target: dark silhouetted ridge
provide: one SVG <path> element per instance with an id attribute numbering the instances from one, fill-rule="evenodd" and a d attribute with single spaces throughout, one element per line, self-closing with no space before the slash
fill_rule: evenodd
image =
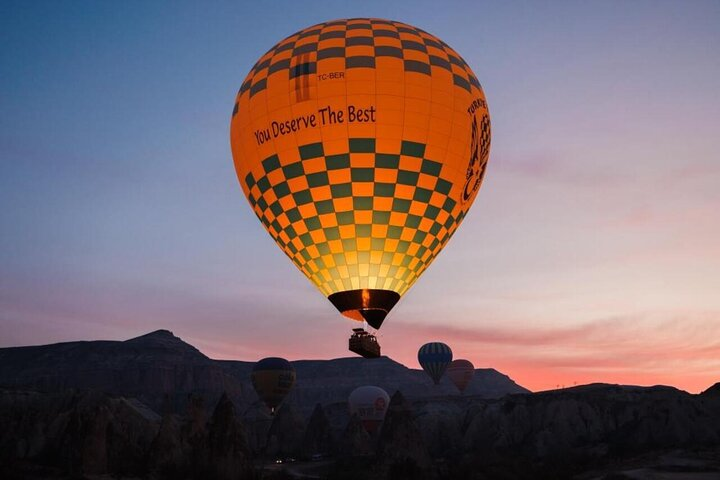
<path id="1" fill-rule="evenodd" d="M 701 393 L 701 395 L 709 397 L 720 397 L 720 381 Z"/>
<path id="2" fill-rule="evenodd" d="M 0 350 L 0 385 L 54 391 L 70 388 L 98 390 L 109 394 L 138 398 L 157 412 L 184 411 L 189 393 L 206 396 L 207 405 L 214 405 L 224 391 L 236 405 L 246 408 L 258 400 L 250 383 L 250 374 L 256 359 L 249 361 L 212 360 L 169 330 L 161 329 L 124 341 L 82 341 L 40 346 L 5 348 Z M 400 388 L 409 399 L 454 395 L 459 391 L 445 378 L 438 387 L 429 388 L 432 382 L 423 371 L 409 368 L 385 356 L 376 359 L 349 357 L 330 360 L 303 360 L 291 362 L 297 371 L 297 384 L 286 400 L 304 415 L 310 415 L 317 402 L 324 405 L 345 401 L 352 390 L 361 385 L 377 385 L 391 394 Z M 490 368 L 476 370 L 475 377 L 465 392 L 466 396 L 479 396 L 483 398 L 498 398 L 506 394 L 528 392 L 508 377 Z"/>

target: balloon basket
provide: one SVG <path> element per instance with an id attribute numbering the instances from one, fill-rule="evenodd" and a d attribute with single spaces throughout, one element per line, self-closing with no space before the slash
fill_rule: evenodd
<path id="1" fill-rule="evenodd" d="M 369 333 L 362 328 L 353 328 L 353 333 L 349 339 L 349 351 L 353 352 L 365 358 L 376 358 L 380 357 L 381 348 L 377 340 L 376 336 Z"/>

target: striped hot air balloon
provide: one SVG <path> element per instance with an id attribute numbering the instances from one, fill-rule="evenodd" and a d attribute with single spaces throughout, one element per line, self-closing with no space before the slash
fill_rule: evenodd
<path id="1" fill-rule="evenodd" d="M 254 367 L 251 376 L 251 380 L 254 388 L 259 397 L 273 413 L 293 387 L 296 379 L 296 373 L 294 368 L 287 359 L 272 357 L 268 357 L 257 362 Z"/>
<path id="2" fill-rule="evenodd" d="M 440 342 L 434 342 L 423 345 L 418 352 L 418 361 L 423 369 L 433 380 L 436 385 L 437 385 L 445 372 L 453 357 L 452 351 L 448 345 Z"/>

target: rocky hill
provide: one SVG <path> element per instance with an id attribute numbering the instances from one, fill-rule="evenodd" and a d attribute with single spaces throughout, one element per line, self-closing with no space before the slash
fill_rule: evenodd
<path id="1" fill-rule="evenodd" d="M 294 362 L 299 376 L 296 391 L 273 418 L 256 400 L 247 380 L 252 363 L 212 360 L 165 330 L 124 342 L 81 342 L 0 350 L 0 432 L 0 478 L 123 478 L 188 479 L 299 478 L 374 479 L 563 479 L 596 480 L 720 478 L 720 383 L 696 396 L 668 386 L 644 387 L 596 384 L 531 394 L 494 370 L 478 370 L 474 392 L 460 397 L 448 384 L 434 389 L 422 373 L 385 358 L 369 360 L 351 358 Z M 349 390 L 364 382 L 381 385 L 393 393 L 384 426 L 374 434 L 367 434 L 356 417 L 350 417 L 345 399 Z M 298 458 L 300 463 L 276 464 L 277 459 Z M 301 462 L 319 454 L 326 456 L 323 462 Z"/>
<path id="2" fill-rule="evenodd" d="M 225 390 L 236 402 L 246 403 L 255 399 L 247 383 L 231 375 L 218 362 L 211 360 L 194 347 L 184 342 L 167 330 L 158 331 L 125 341 L 85 341 L 0 349 L 0 386 L 31 388 L 44 391 L 59 391 L 70 388 L 96 390 L 112 395 L 138 398 L 158 412 L 168 395 L 172 403 L 184 404 L 188 393 L 197 393 L 216 401 Z"/>
<path id="3" fill-rule="evenodd" d="M 310 412 L 316 403 L 328 404 L 336 402 L 345 402 L 352 390 L 361 385 L 375 385 L 384 389 L 390 394 L 401 389 L 409 398 L 426 398 L 459 395 L 458 391 L 445 376 L 437 387 L 423 370 L 409 368 L 385 356 L 377 359 L 365 359 L 360 357 L 344 358 L 329 360 L 304 360 L 292 362 L 297 372 L 297 383 L 285 402 L 298 406 L 306 413 Z M 476 369 L 475 376 L 465 392 L 465 396 L 478 396 L 484 398 L 498 398 L 511 393 L 525 393 L 529 391 L 518 385 L 510 378 L 493 369 Z M 236 378 L 242 379 L 249 378 L 253 364 L 248 362 L 230 361 L 219 361 L 221 365 Z"/>
<path id="4" fill-rule="evenodd" d="M 50 345 L 7 348 L 0 349 L 0 385 L 54 391 L 72 388 L 97 390 L 112 395 L 137 398 L 158 412 L 167 403 L 178 413 L 184 410 L 188 394 L 201 394 L 212 406 L 224 392 L 244 411 L 257 399 L 249 380 L 254 362 L 212 360 L 167 330 L 159 330 L 127 341 L 95 341 L 62 343 Z M 391 394 L 399 388 L 410 398 L 422 398 L 430 396 L 456 395 L 458 390 L 446 379 L 436 388 L 423 371 L 411 369 L 386 357 L 370 360 L 357 357 L 329 360 L 304 360 L 293 362 L 297 372 L 296 386 L 286 402 L 308 416 L 317 403 L 345 402 L 350 392 L 358 386 L 370 384 L 382 387 Z M 509 393 L 528 392 L 508 377 L 492 369 L 478 369 L 465 395 L 478 395 L 485 398 L 497 398 Z"/>

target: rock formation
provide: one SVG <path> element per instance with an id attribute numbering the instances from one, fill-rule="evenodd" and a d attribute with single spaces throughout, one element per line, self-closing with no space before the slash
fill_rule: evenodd
<path id="1" fill-rule="evenodd" d="M 375 443 L 363 426 L 357 416 L 353 415 L 350 419 L 343 433 L 340 444 L 340 451 L 343 456 L 366 456 L 375 454 Z"/>
<path id="2" fill-rule="evenodd" d="M 248 476 L 251 472 L 249 468 L 249 450 L 243 427 L 236 414 L 235 407 L 227 394 L 223 394 L 214 411 L 209 428 L 209 467 L 210 477 L 220 480 L 242 478 Z"/>
<path id="3" fill-rule="evenodd" d="M 98 392 L 78 392 L 72 390 L 49 394 L 27 391 L 1 390 L 0 395 L 0 465 L 10 465 L 17 462 L 56 467 L 72 475 L 102 474 L 110 471 L 128 474 L 142 472 L 145 467 L 145 455 L 158 429 L 159 417 L 122 398 L 110 398 Z"/>
<path id="4" fill-rule="evenodd" d="M 333 454 L 337 449 L 335 442 L 335 438 L 329 421 L 321 404 L 318 403 L 313 411 L 307 426 L 302 443 L 301 451 L 304 457 L 312 457 L 312 455 L 319 453 L 325 455 Z"/>
<path id="5" fill-rule="evenodd" d="M 0 348 L 0 385 L 47 391 L 55 391 L 71 388 L 98 390 L 112 396 L 136 398 L 157 412 L 169 409 L 175 412 L 184 412 L 189 394 L 205 397 L 207 409 L 215 405 L 224 391 L 243 413 L 257 400 L 249 379 L 254 362 L 212 360 L 167 330 L 159 330 L 127 341 L 106 341 L 72 342 L 41 346 Z M 413 399 L 431 395 L 458 396 L 456 388 L 445 378 L 438 387 L 429 388 L 432 382 L 422 371 L 411 369 L 386 357 L 367 359 L 356 357 L 330 360 L 306 360 L 292 362 L 297 372 L 297 383 L 286 401 L 308 418 L 317 403 L 325 405 L 346 401 L 351 391 L 359 385 L 377 385 L 389 391 L 400 389 Z M 478 369 L 465 395 L 487 398 L 498 398 L 506 394 L 528 392 L 506 376 L 492 369 Z"/>
<path id="6" fill-rule="evenodd" d="M 268 436 L 267 445 L 265 451 L 266 455 L 272 457 L 297 457 L 301 451 L 302 443 L 306 427 L 305 419 L 300 412 L 291 405 L 285 404 L 280 407 L 275 416 L 268 432 Z"/>
<path id="7" fill-rule="evenodd" d="M 417 477 L 419 473 L 427 470 L 431 464 L 430 457 L 422 439 L 422 435 L 414 421 L 412 407 L 406 400 L 401 392 L 397 391 L 393 395 L 380 434 L 377 451 L 381 462 L 388 467 L 390 472 L 395 472 L 394 477 L 400 476 Z"/>
<path id="8" fill-rule="evenodd" d="M 250 388 L 228 373 L 217 363 L 166 330 L 159 330 L 124 342 L 112 341 L 72 342 L 41 346 L 5 348 L 0 349 L 0 385 L 22 387 L 47 391 L 54 391 L 70 388 L 98 390 L 110 395 L 137 398 L 158 412 L 166 398 L 173 403 L 175 410 L 181 411 L 188 394 L 193 393 L 206 397 L 212 406 L 225 390 L 238 402 L 245 402 L 247 395 L 254 394 Z"/>
<path id="9" fill-rule="evenodd" d="M 583 478 L 601 478 L 608 475 L 634 475 L 641 470 L 652 476 L 663 469 L 703 468 L 707 478 L 720 477 L 720 464 L 702 458 L 716 458 L 720 444 L 720 383 L 695 396 L 671 387 L 638 387 L 596 384 L 531 394 L 500 374 L 477 375 L 479 394 L 459 395 L 450 387 L 427 388 L 425 375 L 385 358 L 370 361 L 361 358 L 294 362 L 298 372 L 297 389 L 272 418 L 249 388 L 250 363 L 211 360 L 167 331 L 160 331 L 125 342 L 76 342 L 48 346 L 0 349 L 0 405 L 0 478 L 87 477 L 108 475 L 159 479 L 249 478 L 260 474 L 251 469 L 278 458 L 303 458 L 318 453 L 335 455 L 321 463 L 334 478 L 409 478 L 552 479 L 573 478 L 591 469 Z M 347 394 L 360 384 L 377 384 L 393 392 L 397 384 L 408 390 L 394 393 L 383 427 L 372 437 L 347 410 Z M 277 479 L 303 468 L 293 464 L 285 473 L 272 462 Z M 646 461 L 655 465 L 635 470 Z M 313 462 L 308 471 L 321 471 Z M 687 468 L 678 462 L 690 459 Z"/>

